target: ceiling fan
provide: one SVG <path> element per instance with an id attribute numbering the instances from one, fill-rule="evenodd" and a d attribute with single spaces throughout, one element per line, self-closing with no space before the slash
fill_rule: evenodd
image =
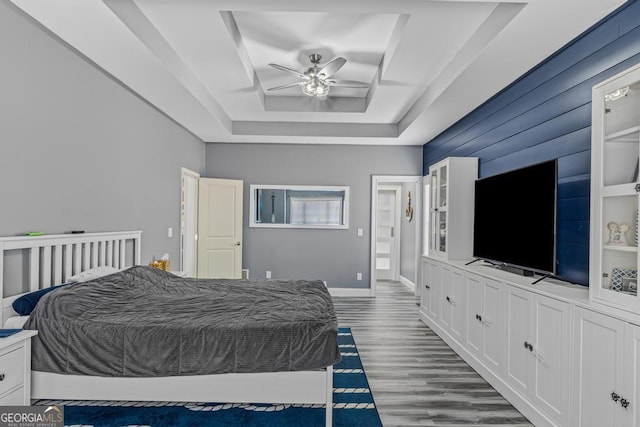
<path id="1" fill-rule="evenodd" d="M 331 86 L 339 87 L 360 88 L 368 88 L 370 85 L 364 82 L 349 80 L 344 80 L 328 79 L 344 66 L 347 61 L 345 58 L 337 57 L 330 61 L 321 68 L 319 65 L 323 55 L 314 53 L 308 56 L 312 66 L 302 72 L 297 71 L 277 64 L 271 63 L 269 65 L 277 69 L 294 75 L 303 80 L 302 81 L 269 88 L 269 91 L 282 89 L 299 86 L 304 94 L 313 97 L 325 97 L 328 93 Z"/>

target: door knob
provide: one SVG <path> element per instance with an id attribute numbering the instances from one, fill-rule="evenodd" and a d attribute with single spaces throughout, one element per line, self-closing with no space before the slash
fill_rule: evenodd
<path id="1" fill-rule="evenodd" d="M 241 244 L 241 243 L 239 240 L 237 243 L 236 241 L 236 246 L 240 246 Z"/>
<path id="2" fill-rule="evenodd" d="M 617 401 L 621 398 L 620 397 L 615 391 L 611 393 L 611 397 L 614 402 L 619 402 Z"/>
<path id="3" fill-rule="evenodd" d="M 629 405 L 629 401 L 624 398 L 623 397 L 620 401 L 621 406 L 626 409 L 627 409 L 628 405 Z"/>

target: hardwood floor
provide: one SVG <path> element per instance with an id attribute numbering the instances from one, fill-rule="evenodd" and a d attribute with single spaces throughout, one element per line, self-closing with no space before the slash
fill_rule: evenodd
<path id="1" fill-rule="evenodd" d="M 531 426 L 529 422 L 452 350 L 430 329 L 418 319 L 418 300 L 407 287 L 398 282 L 380 281 L 376 290 L 377 298 L 333 297 L 340 326 L 351 328 L 379 412 L 384 426 L 450 426 L 476 425 L 499 426 Z"/>

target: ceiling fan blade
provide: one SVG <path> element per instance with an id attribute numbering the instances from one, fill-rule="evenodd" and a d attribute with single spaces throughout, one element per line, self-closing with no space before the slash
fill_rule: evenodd
<path id="1" fill-rule="evenodd" d="M 340 57 L 336 57 L 325 65 L 318 73 L 320 75 L 324 75 L 325 78 L 331 76 L 341 68 L 348 61 L 344 58 Z"/>
<path id="2" fill-rule="evenodd" d="M 293 74 L 300 78 L 307 80 L 308 80 L 308 76 L 300 72 L 280 65 L 272 63 L 267 64 L 273 67 L 273 68 Z"/>
<path id="3" fill-rule="evenodd" d="M 292 87 L 301 86 L 307 83 L 306 81 L 299 81 L 301 82 L 292 83 L 274 87 L 266 89 L 269 91 L 284 89 Z"/>
<path id="4" fill-rule="evenodd" d="M 367 88 L 371 85 L 365 82 L 364 82 L 349 80 L 326 80 L 327 83 L 331 86 L 339 87 L 360 88 Z"/>

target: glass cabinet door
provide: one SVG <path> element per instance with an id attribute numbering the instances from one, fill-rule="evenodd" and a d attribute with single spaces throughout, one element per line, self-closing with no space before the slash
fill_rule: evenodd
<path id="1" fill-rule="evenodd" d="M 445 255 L 447 251 L 447 217 L 448 177 L 448 165 L 445 163 L 431 170 L 431 225 L 431 248 L 435 254 Z"/>
<path id="2" fill-rule="evenodd" d="M 599 118 L 594 117 L 594 128 L 598 133 L 601 140 L 600 209 L 600 283 L 594 285 L 599 287 L 598 294 L 609 301 L 632 307 L 638 305 L 637 291 L 638 251 L 638 216 L 640 185 L 639 175 L 640 150 L 640 78 L 629 81 L 630 76 L 626 75 L 602 86 L 598 91 L 594 89 L 594 101 L 600 104 L 593 110 L 599 112 Z M 591 155 L 597 155 L 599 151 L 593 150 Z"/>
<path id="3" fill-rule="evenodd" d="M 438 212 L 438 243 L 439 247 L 438 250 L 443 254 L 447 252 L 447 228 L 448 226 L 447 215 L 448 173 L 447 163 L 438 169 L 439 181 L 439 189 Z"/>
<path id="4" fill-rule="evenodd" d="M 430 232 L 430 250 L 432 253 L 436 253 L 438 245 L 437 238 L 438 240 L 437 227 L 437 205 L 438 203 L 437 198 L 438 186 L 437 171 L 433 171 L 430 175 L 430 189 L 431 193 L 430 198 L 430 221 L 431 225 Z"/>

